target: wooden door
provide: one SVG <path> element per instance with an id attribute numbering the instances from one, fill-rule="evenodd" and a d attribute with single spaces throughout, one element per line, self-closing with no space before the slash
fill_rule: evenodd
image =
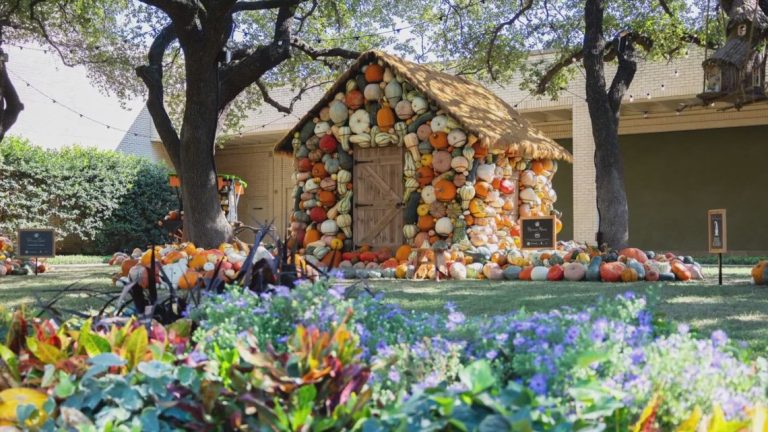
<path id="1" fill-rule="evenodd" d="M 356 246 L 368 244 L 374 247 L 389 247 L 394 249 L 403 243 L 403 205 L 402 201 L 403 187 L 403 147 L 386 147 L 380 148 L 354 149 L 355 162 L 353 176 L 353 200 L 354 204 L 353 221 L 353 239 Z"/>

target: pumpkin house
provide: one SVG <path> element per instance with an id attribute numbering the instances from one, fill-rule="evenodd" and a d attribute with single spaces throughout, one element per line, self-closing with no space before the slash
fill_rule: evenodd
<path id="1" fill-rule="evenodd" d="M 435 70 L 380 51 L 370 51 L 365 53 L 336 81 L 322 98 L 276 146 L 275 151 L 295 159 L 293 206 L 291 217 L 290 245 L 320 260 L 329 267 L 337 267 L 343 253 L 365 246 L 380 252 L 369 260 L 380 262 L 393 256 L 396 249 L 407 250 L 442 241 L 445 246 L 455 245 L 464 250 L 483 246 L 493 251 L 519 248 L 519 217 L 559 215 L 555 207 L 557 196 L 551 182 L 559 162 L 572 162 L 570 153 L 535 128 L 499 97 L 475 81 Z"/>

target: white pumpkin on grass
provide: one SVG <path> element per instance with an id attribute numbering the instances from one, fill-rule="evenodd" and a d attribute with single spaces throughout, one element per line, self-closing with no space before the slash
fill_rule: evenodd
<path id="1" fill-rule="evenodd" d="M 450 265 L 449 272 L 452 279 L 459 280 L 465 280 L 467 277 L 467 268 L 463 263 L 459 262 L 455 262 Z"/>
<path id="2" fill-rule="evenodd" d="M 537 266 L 535 267 L 534 267 L 531 273 L 531 280 L 536 281 L 546 281 L 547 279 L 547 275 L 549 270 L 547 267 L 543 266 Z"/>

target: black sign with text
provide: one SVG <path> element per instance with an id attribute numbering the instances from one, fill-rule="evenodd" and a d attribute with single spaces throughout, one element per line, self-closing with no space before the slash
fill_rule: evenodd
<path id="1" fill-rule="evenodd" d="M 18 255 L 26 257 L 55 257 L 55 237 L 54 230 L 50 229 L 24 229 L 18 231 Z"/>
<path id="2" fill-rule="evenodd" d="M 522 249 L 553 249 L 556 245 L 556 229 L 555 216 L 550 217 L 534 218 L 521 218 L 521 243 Z"/>

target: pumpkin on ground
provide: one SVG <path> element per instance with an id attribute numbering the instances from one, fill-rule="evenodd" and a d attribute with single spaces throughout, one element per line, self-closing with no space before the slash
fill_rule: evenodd
<path id="1" fill-rule="evenodd" d="M 620 251 L 619 254 L 624 256 L 628 258 L 632 258 L 638 261 L 639 263 L 644 264 L 648 259 L 646 254 L 641 249 L 635 248 L 625 248 Z"/>
<path id="2" fill-rule="evenodd" d="M 600 275 L 600 279 L 604 282 L 617 282 L 621 281 L 621 272 L 627 267 L 622 263 L 618 262 L 602 263 L 599 271 Z"/>
<path id="3" fill-rule="evenodd" d="M 459 262 L 455 262 L 450 265 L 449 271 L 450 275 L 453 279 L 460 280 L 465 280 L 467 277 L 467 268 L 463 263 Z"/>
<path id="4" fill-rule="evenodd" d="M 546 281 L 549 270 L 550 269 L 544 266 L 537 266 L 532 268 L 531 275 L 531 280 L 534 281 Z"/>
<path id="5" fill-rule="evenodd" d="M 411 246 L 407 245 L 401 245 L 397 250 L 395 254 L 395 258 L 400 262 L 403 262 L 408 260 L 411 254 L 412 250 Z"/>
<path id="6" fill-rule="evenodd" d="M 519 279 L 521 280 L 525 280 L 529 281 L 532 280 L 531 277 L 534 266 L 527 266 L 523 268 L 519 274 Z"/>
<path id="7" fill-rule="evenodd" d="M 522 271 L 522 267 L 514 265 L 509 265 L 504 269 L 503 274 L 505 279 L 508 280 L 518 280 Z"/>
<path id="8" fill-rule="evenodd" d="M 585 278 L 587 269 L 585 265 L 578 262 L 572 262 L 564 265 L 564 279 L 571 281 L 580 281 Z"/>
<path id="9" fill-rule="evenodd" d="M 633 268 L 631 267 L 627 267 L 622 270 L 621 275 L 621 281 L 624 282 L 637 282 L 638 280 L 638 275 L 637 271 Z"/>
<path id="10" fill-rule="evenodd" d="M 768 260 L 762 260 L 752 268 L 751 273 L 753 280 L 756 285 L 761 285 L 768 284 Z"/>
<path id="11" fill-rule="evenodd" d="M 564 277 L 564 271 L 560 264 L 556 264 L 549 268 L 546 278 L 549 281 L 561 281 Z"/>
<path id="12" fill-rule="evenodd" d="M 683 281 L 687 281 L 691 279 L 691 273 L 680 260 L 674 260 L 671 265 L 671 271 L 675 276 L 679 280 Z"/>

